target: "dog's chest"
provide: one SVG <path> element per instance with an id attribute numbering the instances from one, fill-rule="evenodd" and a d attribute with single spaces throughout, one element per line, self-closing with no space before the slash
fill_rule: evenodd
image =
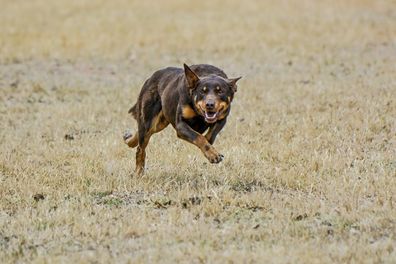
<path id="1" fill-rule="evenodd" d="M 190 127 L 199 133 L 203 133 L 209 126 L 204 120 L 202 117 L 197 117 L 199 116 L 192 118 L 185 121 Z"/>

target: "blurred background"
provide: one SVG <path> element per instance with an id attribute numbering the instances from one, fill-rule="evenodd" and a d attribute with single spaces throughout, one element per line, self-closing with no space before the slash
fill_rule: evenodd
<path id="1" fill-rule="evenodd" d="M 319 53 L 326 59 L 331 60 L 334 53 L 348 53 L 350 49 L 363 49 L 376 44 L 386 45 L 395 40 L 395 10 L 396 4 L 392 1 L 370 1 L 366 0 L 336 1 L 245 1 L 193 1 L 173 0 L 160 2 L 152 1 L 117 0 L 113 1 L 95 0 L 48 1 L 44 0 L 22 1 L 24 0 L 8 1 L 2 0 L 1 4 L 0 17 L 0 57 L 2 61 L 12 59 L 43 58 L 69 59 L 98 58 L 130 60 L 140 64 L 157 66 L 178 63 L 188 60 L 192 62 L 214 62 L 219 61 L 228 66 L 245 63 L 250 66 L 262 67 L 266 59 L 274 58 L 292 60 L 299 59 L 307 61 Z"/>
<path id="2" fill-rule="evenodd" d="M 170 0 L 166 1 L 102 0 L 0 0 L 0 259 L 10 263 L 35 261 L 39 263 L 98 262 L 232 262 L 243 259 L 247 262 L 312 263 L 395 263 L 396 125 L 396 2 L 392 0 L 343 0 L 235 1 L 206 0 L 198 1 Z M 154 71 L 167 66 L 187 64 L 209 63 L 220 67 L 231 77 L 242 76 L 227 124 L 215 142 L 215 146 L 226 158 L 218 165 L 210 165 L 195 146 L 178 139 L 171 127 L 152 137 L 148 148 L 146 177 L 138 178 L 133 175 L 135 152 L 124 145 L 122 135 L 125 130 L 136 131 L 136 123 L 126 111 L 134 104 L 143 83 Z"/>

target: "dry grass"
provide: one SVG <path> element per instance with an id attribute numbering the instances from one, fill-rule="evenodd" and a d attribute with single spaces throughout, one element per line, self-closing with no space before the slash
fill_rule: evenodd
<path id="1" fill-rule="evenodd" d="M 337 262 L 396 262 L 396 119 L 396 3 L 391 1 L 248 1 L 242 4 L 238 1 L 106 1 L 6 1 L 2 0 L 0 12 L 0 258 L 3 262 L 69 263 L 74 262 L 221 262 L 330 263 Z M 171 128 L 153 137 L 148 149 L 147 174 L 142 178 L 133 177 L 134 152 L 123 145 L 121 135 L 126 128 L 137 129 L 127 111 L 134 102 L 144 80 L 157 68 L 184 63 L 212 63 L 221 67 L 232 76 L 243 75 L 230 120 L 214 145 L 227 157 L 220 165 L 209 165 L 198 149 L 178 139 Z"/>

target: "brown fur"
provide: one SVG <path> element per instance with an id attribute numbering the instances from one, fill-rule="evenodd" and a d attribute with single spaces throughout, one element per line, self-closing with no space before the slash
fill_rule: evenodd
<path id="1" fill-rule="evenodd" d="M 221 69 L 210 65 L 202 64 L 189 67 L 185 64 L 183 69 L 169 67 L 156 72 L 145 82 L 135 105 L 129 111 L 138 123 L 138 132 L 133 135 L 128 133 L 124 135 L 124 141 L 130 147 L 137 147 L 136 158 L 136 172 L 139 174 L 143 173 L 145 164 L 145 149 L 152 135 L 162 130 L 170 124 L 174 127 L 179 137 L 197 146 L 211 163 L 219 163 L 224 157 L 212 145 L 217 135 L 226 123 L 226 119 L 230 111 L 230 105 L 236 91 L 236 82 L 241 78 L 229 79 Z M 201 135 L 206 131 L 205 136 Z"/>

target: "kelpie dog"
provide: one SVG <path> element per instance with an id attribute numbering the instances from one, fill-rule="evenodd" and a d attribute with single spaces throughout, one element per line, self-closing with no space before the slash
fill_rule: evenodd
<path id="1" fill-rule="evenodd" d="M 169 67 L 155 72 L 150 78 L 145 81 L 139 96 L 137 102 L 129 111 L 138 122 L 138 132 L 133 135 L 125 132 L 124 141 L 130 147 L 137 147 L 136 158 L 136 172 L 142 175 L 145 163 L 145 149 L 151 136 L 167 127 L 169 123 L 175 128 L 178 137 L 187 141 L 197 146 L 211 163 L 220 163 L 224 157 L 212 145 L 218 133 L 224 126 L 230 110 L 230 105 L 237 90 L 237 82 L 240 78 L 229 79 L 225 73 L 220 69 L 211 65 L 202 64 L 189 67 L 184 63 L 184 71 L 179 68 Z M 206 134 L 202 135 L 206 130 Z"/>

